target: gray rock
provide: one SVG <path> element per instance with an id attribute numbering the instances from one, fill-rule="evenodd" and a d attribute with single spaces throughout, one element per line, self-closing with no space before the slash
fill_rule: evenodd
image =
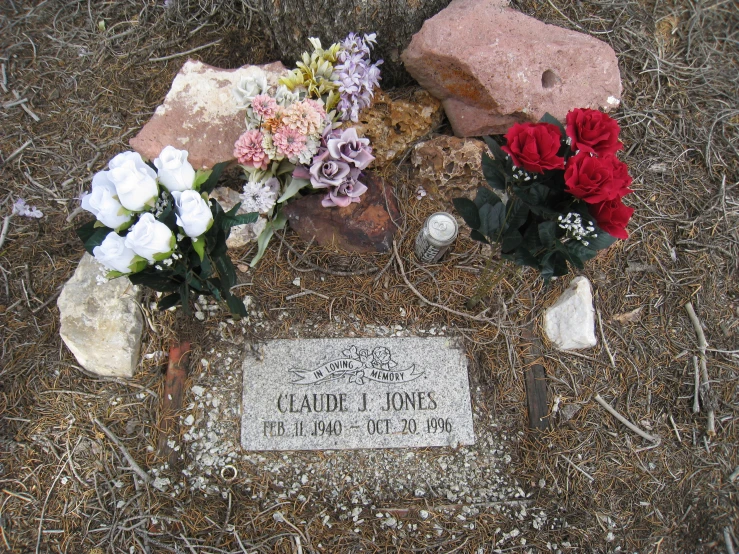
<path id="1" fill-rule="evenodd" d="M 91 373 L 108 377 L 132 377 L 138 364 L 143 326 L 143 318 L 137 303 L 141 296 L 141 287 L 133 286 L 125 276 L 98 285 L 97 278 L 101 273 L 100 266 L 91 255 L 85 253 L 71 279 L 66 283 L 57 301 L 61 316 L 61 337 L 82 367 Z"/>
<path id="2" fill-rule="evenodd" d="M 260 217 L 256 222 L 251 224 L 237 225 L 231 228 L 230 235 L 226 242 L 227 247 L 231 249 L 237 248 L 245 246 L 250 242 L 255 241 L 264 229 L 267 221 L 265 217 Z M 210 197 L 216 199 L 225 211 L 231 210 L 236 203 L 241 202 L 239 193 L 227 187 L 216 187 L 210 195 Z M 236 214 L 244 214 L 249 212 L 241 206 Z"/>
<path id="3" fill-rule="evenodd" d="M 544 313 L 544 330 L 549 340 L 561 350 L 581 349 L 595 346 L 597 342 L 595 335 L 595 314 L 593 304 L 591 284 L 586 277 L 580 276 L 572 280 L 569 287 L 551 307 Z"/>

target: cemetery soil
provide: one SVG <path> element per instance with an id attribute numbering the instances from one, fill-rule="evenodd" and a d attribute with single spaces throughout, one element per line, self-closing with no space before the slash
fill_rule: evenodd
<path id="1" fill-rule="evenodd" d="M 432 197 L 417 199 L 413 173 L 406 156 L 375 170 L 395 186 L 402 213 L 396 253 L 354 256 L 303 243 L 290 231 L 273 242 L 257 269 L 247 269 L 253 249 L 235 250 L 240 294 L 250 303 L 250 318 L 235 322 L 216 305 L 200 304 L 202 318 L 181 326 L 176 313 L 152 311 L 150 292 L 141 303 L 147 321 L 140 370 L 132 380 L 104 380 L 86 375 L 60 340 L 56 298 L 84 252 L 73 230 L 89 218 L 77 206 L 92 177 L 149 119 L 187 55 L 222 68 L 275 60 L 256 3 L 244 1 L 98 2 L 9 0 L 0 4 L 1 217 L 21 197 L 45 213 L 40 220 L 13 217 L 0 247 L 0 552 L 109 552 L 566 552 L 710 553 L 739 546 L 739 357 L 739 152 L 737 3 L 623 0 L 597 3 L 515 1 L 512 6 L 544 21 L 593 34 L 616 49 L 624 86 L 623 102 L 616 113 L 636 192 L 627 199 L 636 210 L 628 239 L 605 251 L 581 272 L 593 282 L 599 344 L 587 351 L 564 353 L 526 336 L 541 337 L 540 316 L 570 282 L 562 278 L 546 288 L 535 273 L 503 265 L 503 278 L 475 314 L 464 309 L 484 262 L 484 252 L 462 232 L 446 261 L 421 267 L 413 258 L 414 236 L 427 215 L 448 207 Z M 284 453 L 241 452 L 237 446 L 242 357 L 252 344 L 270 338 L 346 336 L 447 335 L 460 339 L 467 351 L 477 442 L 472 447 Z M 180 435 L 171 443 L 183 456 L 172 468 L 156 455 L 157 419 L 168 346 L 181 337 L 194 340 Z M 706 406 L 693 413 L 693 356 L 698 356 L 696 334 L 684 306 L 693 304 L 705 331 L 716 435 L 708 437 Z M 547 368 L 552 427 L 540 433 L 527 430 L 524 370 L 536 360 Z M 617 421 L 594 398 L 598 395 L 659 443 L 648 442 Z"/>

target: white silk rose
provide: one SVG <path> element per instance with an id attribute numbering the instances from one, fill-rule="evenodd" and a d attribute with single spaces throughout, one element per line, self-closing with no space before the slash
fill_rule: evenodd
<path id="1" fill-rule="evenodd" d="M 124 152 L 114 157 L 109 164 L 108 178 L 115 186 L 120 204 L 129 210 L 136 212 L 142 211 L 154 205 L 159 194 L 156 172 L 146 164 L 138 153 L 132 152 Z"/>
<path id="2" fill-rule="evenodd" d="M 192 166 L 188 161 L 188 152 L 185 150 L 179 150 L 171 146 L 166 146 L 159 155 L 153 162 L 157 169 L 159 182 L 170 192 L 179 191 L 191 190 L 195 179 L 196 173 Z"/>
<path id="3" fill-rule="evenodd" d="M 130 222 L 132 217 L 130 213 L 126 211 L 116 197 L 117 193 L 114 184 L 109 180 L 108 171 L 102 171 L 95 174 L 92 180 L 92 185 L 91 192 L 83 196 L 81 200 L 81 207 L 90 212 L 104 225 L 115 230 L 119 230 L 125 227 Z"/>
<path id="4" fill-rule="evenodd" d="M 107 268 L 125 274 L 131 273 L 137 257 L 136 253 L 125 245 L 125 239 L 114 232 L 110 232 L 106 237 L 101 244 L 93 249 L 93 254 L 95 258 Z"/>
<path id="5" fill-rule="evenodd" d="M 209 205 L 200 194 L 193 190 L 181 191 L 183 192 L 176 191 L 172 192 L 175 202 L 176 219 L 177 225 L 181 227 L 187 236 L 191 238 L 196 239 L 210 229 L 213 223 L 213 217 Z"/>
<path id="6" fill-rule="evenodd" d="M 250 106 L 251 102 L 254 97 L 267 91 L 268 87 L 267 77 L 264 71 L 259 68 L 252 68 L 248 76 L 244 76 L 234 89 L 234 96 L 240 108 L 246 108 Z"/>
<path id="7" fill-rule="evenodd" d="M 131 249 L 137 254 L 151 263 L 165 259 L 169 257 L 173 251 L 176 245 L 176 240 L 172 232 L 167 225 L 156 220 L 151 213 L 145 213 L 140 216 L 138 221 L 130 230 L 125 239 L 125 246 Z"/>

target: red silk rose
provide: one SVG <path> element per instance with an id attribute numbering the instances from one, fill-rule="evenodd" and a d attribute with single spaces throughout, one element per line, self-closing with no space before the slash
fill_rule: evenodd
<path id="1" fill-rule="evenodd" d="M 618 138 L 620 128 L 617 122 L 607 115 L 599 111 L 590 109 L 574 109 L 566 115 L 566 133 L 572 140 L 571 147 L 573 151 L 596 154 L 602 156 L 615 153 L 623 147 Z"/>
<path id="2" fill-rule="evenodd" d="M 545 170 L 564 169 L 564 158 L 557 156 L 561 143 L 561 132 L 557 126 L 549 123 L 524 123 L 513 125 L 505 136 L 507 144 L 501 149 L 511 156 L 514 165 L 521 167 L 530 172 L 541 173 Z"/>
<path id="3" fill-rule="evenodd" d="M 589 213 L 594 217 L 599 227 L 614 237 L 624 240 L 628 238 L 626 227 L 634 211 L 634 209 L 623 204 L 620 198 L 602 202 L 588 206 Z"/>
<path id="4" fill-rule="evenodd" d="M 587 153 L 582 152 L 568 159 L 564 176 L 567 192 L 589 204 L 594 204 L 619 198 L 634 191 L 628 188 L 632 180 L 628 173 L 628 167 L 613 155 L 609 155 L 602 157 L 594 157 Z"/>

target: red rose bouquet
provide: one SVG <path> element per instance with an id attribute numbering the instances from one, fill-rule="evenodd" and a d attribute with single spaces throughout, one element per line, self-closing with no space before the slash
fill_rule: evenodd
<path id="1" fill-rule="evenodd" d="M 505 145 L 501 146 L 490 137 L 485 138 L 492 155 L 483 154 L 482 167 L 488 186 L 480 188 L 474 201 L 464 198 L 454 199 L 455 208 L 471 228 L 471 237 L 484 243 L 500 243 L 501 258 L 538 269 L 545 281 L 568 273 L 570 264 L 578 268 L 616 240 L 627 238 L 626 226 L 634 210 L 623 204 L 622 198 L 632 192 L 628 167 L 615 156 L 621 147 L 618 123 L 606 114 L 590 109 L 575 109 L 567 114 L 565 126 L 548 114 L 538 123 L 514 124 L 505 135 Z"/>

